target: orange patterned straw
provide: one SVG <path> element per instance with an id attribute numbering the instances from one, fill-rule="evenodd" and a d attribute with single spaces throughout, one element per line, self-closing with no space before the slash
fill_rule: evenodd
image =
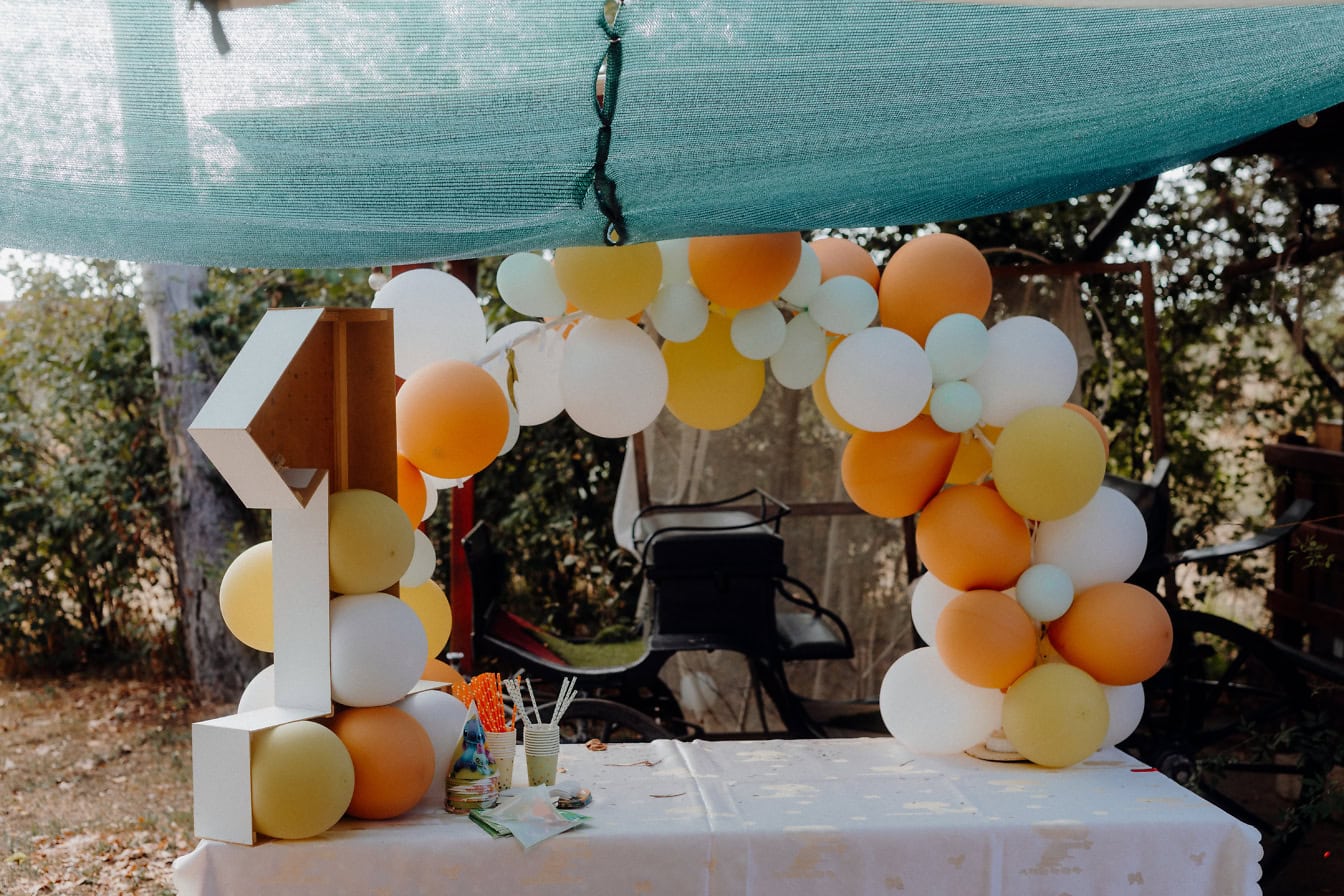
<path id="1" fill-rule="evenodd" d="M 505 717 L 500 675 L 496 673 L 480 673 L 471 679 L 471 695 L 476 703 L 484 729 L 488 732 L 504 732 L 512 730 Z"/>

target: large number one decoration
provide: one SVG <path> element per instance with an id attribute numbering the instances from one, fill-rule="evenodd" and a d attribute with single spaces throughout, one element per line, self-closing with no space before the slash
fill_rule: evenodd
<path id="1" fill-rule="evenodd" d="M 326 716 L 332 713 L 329 629 L 328 494 L 348 489 L 371 489 L 396 498 L 395 384 L 392 311 L 377 309 L 285 309 L 266 314 L 188 430 L 247 507 L 273 511 L 275 706 L 193 724 L 193 783 L 197 836 L 248 844 L 254 842 L 250 779 L 251 736 L 290 722 Z"/>

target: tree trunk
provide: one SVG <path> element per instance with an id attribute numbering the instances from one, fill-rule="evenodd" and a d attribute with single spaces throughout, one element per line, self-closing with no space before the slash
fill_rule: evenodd
<path id="1" fill-rule="evenodd" d="M 177 601 L 188 668 L 193 681 L 204 695 L 217 700 L 234 699 L 265 662 L 265 655 L 243 645 L 228 630 L 218 609 L 218 582 L 240 547 L 236 539 L 246 519 L 246 510 L 220 479 L 186 430 L 216 384 L 201 368 L 196 343 L 182 324 L 197 309 L 197 299 L 206 286 L 206 268 L 166 264 L 144 265 L 143 316 L 148 333 L 162 407 L 160 424 L 167 450 L 173 494 L 170 522 L 176 562 Z"/>

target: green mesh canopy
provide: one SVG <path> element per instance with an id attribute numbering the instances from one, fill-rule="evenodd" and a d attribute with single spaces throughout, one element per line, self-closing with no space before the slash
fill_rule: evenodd
<path id="1" fill-rule="evenodd" d="M 1098 5 L 767 0 L 628 0 L 609 24 L 602 0 L 361 0 L 345 3 L 307 1 L 240 9 L 173 0 L 0 0 L 0 245 L 89 256 L 229 266 L 326 267 L 484 256 L 529 248 L 710 234 L 885 225 L 963 218 L 1032 205 L 1113 186 L 1196 160 L 1282 123 L 1344 101 L 1344 5 Z M 604 61 L 605 104 L 595 103 L 595 83 Z"/>

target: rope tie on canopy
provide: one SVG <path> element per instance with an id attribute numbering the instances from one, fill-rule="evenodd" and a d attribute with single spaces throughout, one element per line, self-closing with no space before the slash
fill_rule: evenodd
<path id="1" fill-rule="evenodd" d="M 188 11 L 192 10 L 198 3 L 205 8 L 209 16 L 212 37 L 218 53 L 222 56 L 230 52 L 231 47 L 224 30 L 220 16 L 220 5 L 219 0 L 188 0 Z"/>
<path id="2" fill-rule="evenodd" d="M 594 105 L 600 123 L 597 136 L 595 160 L 591 168 L 580 178 L 576 192 L 576 200 L 579 207 L 583 207 L 586 194 L 591 186 L 598 208 L 608 222 L 603 234 L 603 242 L 610 246 L 622 245 L 627 238 L 627 228 L 616 190 L 616 183 L 608 174 L 606 168 L 612 136 L 612 124 L 616 110 L 622 55 L 621 35 L 615 26 L 625 0 L 606 1 L 598 22 L 608 37 L 608 45 L 594 72 Z M 608 9 L 614 6 L 614 10 L 608 15 Z"/>

